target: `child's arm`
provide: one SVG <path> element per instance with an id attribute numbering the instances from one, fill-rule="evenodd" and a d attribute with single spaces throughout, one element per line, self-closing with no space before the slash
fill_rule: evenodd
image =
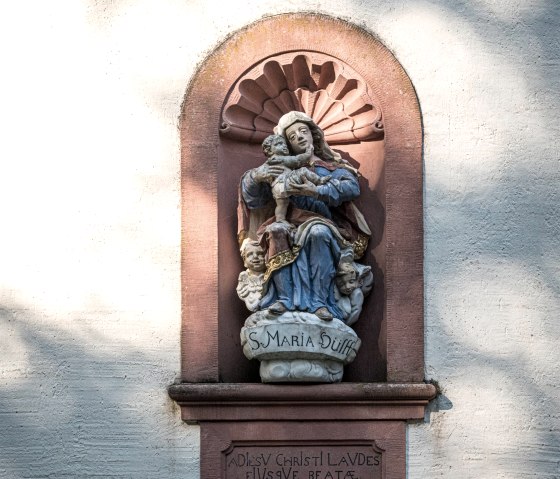
<path id="1" fill-rule="evenodd" d="M 298 168 L 303 167 L 309 165 L 309 163 L 313 155 L 314 148 L 313 145 L 308 145 L 305 152 L 297 155 L 292 158 L 295 158 L 297 162 L 297 165 L 292 168 Z"/>
<path id="2" fill-rule="evenodd" d="M 287 167 L 291 169 L 296 169 L 308 165 L 313 153 L 313 146 L 309 145 L 305 152 L 294 156 L 286 156 L 274 155 L 267 160 L 267 163 L 274 165 L 280 164 Z"/>

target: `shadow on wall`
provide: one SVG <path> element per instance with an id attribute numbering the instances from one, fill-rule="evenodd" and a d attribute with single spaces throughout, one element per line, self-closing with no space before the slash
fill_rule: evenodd
<path id="1" fill-rule="evenodd" d="M 469 465 L 469 471 L 455 471 L 454 477 L 488 477 L 488 471 L 501 471 L 501 477 L 558 477 L 560 457 L 558 379 L 559 304 L 560 290 L 558 257 L 560 228 L 557 111 L 548 104 L 557 104 L 560 77 L 557 73 L 560 47 L 557 32 L 560 27 L 560 9 L 556 0 L 494 2 L 481 0 L 445 1 L 413 0 L 395 3 L 394 11 L 410 14 L 426 9 L 443 20 L 458 19 L 479 38 L 470 47 L 499 45 L 504 51 L 492 50 L 501 60 L 515 58 L 519 77 L 526 84 L 527 106 L 511 113 L 510 132 L 498 132 L 497 176 L 481 184 L 464 169 L 457 172 L 458 181 L 465 181 L 455 191 L 429 177 L 426 186 L 426 323 L 427 373 L 440 381 L 444 392 L 431 406 L 427 441 L 436 441 L 422 450 L 423 458 L 412 458 L 416 465 L 408 470 L 420 478 L 424 467 L 425 477 L 449 477 L 448 462 L 456 468 Z M 35 364 L 46 363 L 53 375 L 69 376 L 74 390 L 35 369 L 19 387 L 32 399 L 18 407 L 30 420 L 20 420 L 17 414 L 10 414 L 4 419 L 12 431 L 34 419 L 37 427 L 13 437 L 22 444 L 17 449 L 7 434 L 0 439 L 3 453 L 28 470 L 30 457 L 16 457 L 27 442 L 56 477 L 59 462 L 69 469 L 80 462 L 54 450 L 57 443 L 83 457 L 90 470 L 96 469 L 98 459 L 87 456 L 91 452 L 120 472 L 127 468 L 112 455 L 115 443 L 103 439 L 107 404 L 136 403 L 128 395 L 130 389 L 95 392 L 95 378 L 87 389 L 75 377 L 93 372 L 82 370 L 85 363 L 123 374 L 111 358 L 92 357 L 92 348 L 72 346 L 56 353 L 60 339 L 72 343 L 71 339 L 56 330 L 40 333 L 27 325 L 22 328 L 22 339 L 29 342 L 31 352 L 38 343 Z M 51 407 L 66 398 L 69 407 L 49 410 L 69 414 L 65 427 L 38 405 L 42 402 Z M 365 12 L 363 0 L 347 0 L 348 11 Z M 127 458 L 143 458 L 129 431 L 126 442 L 134 448 Z M 476 99 L 493 101 L 491 93 L 481 90 L 468 93 Z M 121 424 L 138 422 L 137 413 L 124 418 L 114 411 Z M 68 428 L 80 428 L 77 441 L 68 438 Z M 495 133 L 490 130 L 479 141 L 496 142 Z M 53 428 L 41 429 L 41 419 L 56 422 Z M 467 119 L 485 122 L 475 110 Z M 141 362 L 137 355 L 125 357 L 121 361 Z M 115 2 L 90 2 L 104 9 Z M 17 410 L 11 402 L 2 406 L 2 411 Z M 528 118 L 541 117 L 538 125 L 527 123 Z M 85 407 L 93 407 L 91 415 L 78 411 Z M 111 382 L 98 379 L 99 388 Z M 485 79 L 498 85 L 501 78 Z M 141 470 L 138 464 L 130 464 L 133 471 Z M 477 162 L 477 152 L 472 153 L 473 162 Z M 507 15 L 496 13 L 502 7 Z"/>
<path id="2" fill-rule="evenodd" d="M 0 307 L 0 333 L 3 345 L 2 386 L 0 390 L 0 408 L 2 432 L 0 436 L 0 478 L 47 477 L 65 478 L 102 477 L 132 477 L 136 478 L 173 477 L 198 478 L 198 428 L 187 426 L 181 422 L 175 405 L 167 396 L 166 387 L 174 379 L 169 377 L 168 365 L 141 352 L 111 341 L 110 337 L 99 337 L 99 333 L 87 332 L 74 335 L 23 307 L 5 309 Z"/>
<path id="3" fill-rule="evenodd" d="M 514 103 L 487 107 L 509 109 L 511 130 L 491 132 L 481 138 L 475 124 L 470 124 L 473 140 L 498 143 L 493 154 L 473 145 L 473 175 L 461 164 L 453 165 L 453 156 L 447 160 L 457 176 L 449 175 L 456 182 L 439 182 L 437 176 L 426 176 L 425 258 L 426 292 L 426 342 L 427 376 L 438 379 L 443 392 L 430 406 L 427 419 L 431 427 L 413 432 L 414 443 L 430 442 L 419 451 L 409 450 L 409 474 L 413 477 L 526 477 L 557 478 L 560 474 L 559 409 L 560 358 L 558 346 L 560 339 L 560 265 L 558 253 L 560 249 L 560 171 L 558 167 L 559 133 L 556 109 L 551 106 L 558 103 L 559 79 L 556 73 L 559 60 L 560 44 L 556 33 L 560 27 L 560 7 L 555 1 L 507 2 L 517 20 L 511 21 L 496 15 L 489 2 L 450 2 L 412 1 L 410 7 L 425 7 L 442 18 L 460 18 L 478 35 L 481 44 L 505 45 L 505 51 L 493 52 L 507 62 L 508 56 L 527 69 L 519 68 L 519 80 L 525 87 L 526 105 L 516 112 Z M 496 166 L 482 182 L 476 164 L 483 155 Z M 484 111 L 473 111 L 466 115 L 466 121 L 485 122 Z M 481 90 L 468 94 L 495 101 L 481 83 Z M 498 89 L 500 78 L 487 79 Z M 451 108 L 447 113 L 452 118 L 458 113 Z M 456 151 L 457 156 L 465 157 L 465 151 Z M 505 92 L 511 86 L 503 79 Z M 454 138 L 448 138 L 450 152 Z"/>

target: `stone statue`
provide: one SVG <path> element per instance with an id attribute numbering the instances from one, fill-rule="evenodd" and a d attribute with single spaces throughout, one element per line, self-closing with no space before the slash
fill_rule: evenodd
<path id="1" fill-rule="evenodd" d="M 238 239 L 242 242 L 242 253 L 247 271 L 240 275 L 237 290 L 249 309 L 256 312 L 247 319 L 242 335 L 245 355 L 261 359 L 261 378 L 265 381 L 340 381 L 343 367 L 355 357 L 360 341 L 347 324 L 353 324 L 358 319 L 365 295 L 371 290 L 372 278 L 371 269 L 355 262 L 364 254 L 371 233 L 362 214 L 352 202 L 360 193 L 357 171 L 329 147 L 321 130 L 311 118 L 304 113 L 292 111 L 281 117 L 275 131 L 276 136 L 267 137 L 262 146 L 269 160 L 242 175 L 240 187 Z M 264 267 L 260 262 L 257 270 L 247 259 L 247 240 L 255 250 L 258 243 L 264 254 Z M 275 214 L 256 225 L 252 216 L 269 205 L 276 199 Z M 262 274 L 261 292 L 248 286 L 250 275 Z"/>
<path id="2" fill-rule="evenodd" d="M 271 184 L 272 194 L 276 204 L 275 215 L 276 221 L 285 221 L 290 200 L 287 191 L 287 185 L 292 184 L 302 184 L 307 180 L 315 185 L 321 185 L 326 183 L 330 179 L 330 175 L 321 177 L 305 167 L 308 163 L 312 156 L 313 149 L 313 145 L 308 145 L 304 153 L 295 156 L 291 156 L 286 141 L 282 135 L 270 135 L 263 142 L 262 147 L 265 154 L 268 158 L 266 163 L 270 165 L 282 165 L 284 168 L 284 172 L 273 179 Z"/>
<path id="3" fill-rule="evenodd" d="M 371 272 L 371 267 L 358 264 L 354 262 L 341 262 L 338 267 L 335 282 L 335 297 L 338 305 L 343 314 L 343 319 L 347 325 L 353 324 L 357 321 L 363 305 L 364 296 L 370 292 L 373 285 L 373 275 Z"/>
<path id="4" fill-rule="evenodd" d="M 264 260 L 264 252 L 260 245 L 257 241 L 253 241 L 246 239 L 243 243 L 240 249 L 241 254 L 246 270 L 241 272 L 238 279 L 238 285 L 236 290 L 239 297 L 243 300 L 250 311 L 257 311 L 259 302 L 262 297 L 263 284 L 264 280 L 264 272 L 266 268 Z"/>

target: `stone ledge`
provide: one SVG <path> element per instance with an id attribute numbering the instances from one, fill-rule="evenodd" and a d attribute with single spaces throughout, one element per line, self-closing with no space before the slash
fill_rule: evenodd
<path id="1" fill-rule="evenodd" d="M 398 420 L 423 419 L 426 405 L 437 394 L 434 385 L 422 383 L 354 383 L 303 385 L 274 385 L 230 383 L 181 383 L 171 385 L 168 390 L 170 397 L 178 403 L 181 408 L 182 419 L 187 422 L 208 421 L 292 420 Z"/>

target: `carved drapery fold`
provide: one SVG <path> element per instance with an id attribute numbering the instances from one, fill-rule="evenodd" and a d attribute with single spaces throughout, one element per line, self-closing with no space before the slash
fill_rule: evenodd
<path id="1" fill-rule="evenodd" d="M 384 135 L 381 109 L 374 100 L 372 92 L 361 75 L 341 60 L 322 53 L 306 51 L 297 51 L 269 57 L 258 64 L 239 78 L 227 97 L 222 110 L 220 132 L 223 136 L 244 142 L 259 143 L 271 133 L 282 115 L 293 110 L 302 111 L 311 117 L 324 132 L 328 144 L 339 144 L 381 139 Z"/>

